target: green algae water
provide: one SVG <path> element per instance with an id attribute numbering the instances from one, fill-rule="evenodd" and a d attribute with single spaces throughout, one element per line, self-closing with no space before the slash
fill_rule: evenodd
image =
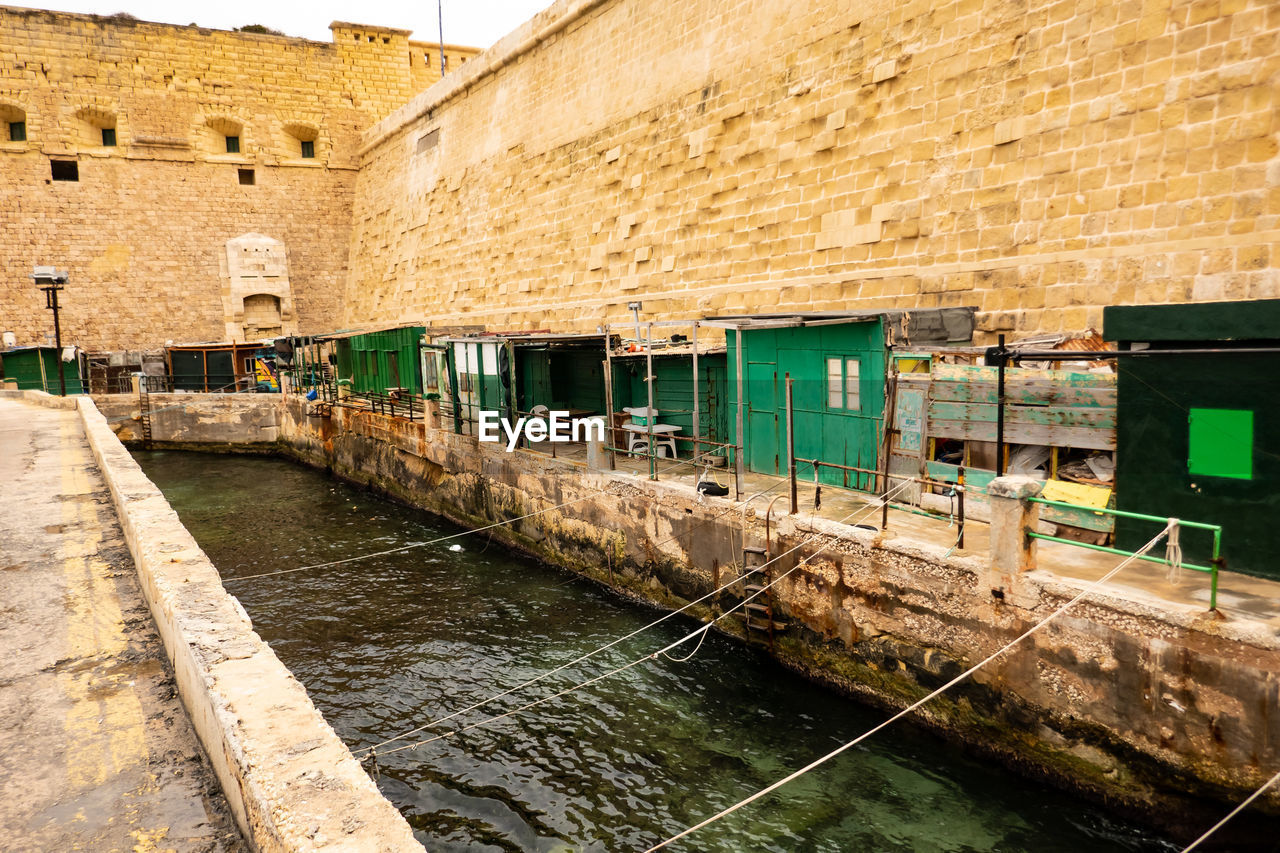
<path id="1" fill-rule="evenodd" d="M 484 728 L 378 759 L 379 785 L 431 851 L 640 851 L 762 788 L 883 720 L 884 714 L 822 690 L 736 642 L 712 633 L 689 662 L 653 661 Z M 562 571 L 510 554 L 479 533 L 436 545 L 325 568 L 228 583 L 266 639 L 351 748 L 370 746 L 548 670 L 647 624 L 660 615 Z M 688 851 L 898 851 L 956 853 L 983 851 L 1169 851 L 1177 848 L 1086 803 L 966 757 L 932 737 L 901 724 L 671 848 Z M 350 558 L 458 532 L 458 528 L 283 460 L 150 451 L 137 457 L 226 579 Z M 448 724 L 469 723 L 570 686 L 663 647 L 698 625 L 676 617 L 600 656 Z"/>

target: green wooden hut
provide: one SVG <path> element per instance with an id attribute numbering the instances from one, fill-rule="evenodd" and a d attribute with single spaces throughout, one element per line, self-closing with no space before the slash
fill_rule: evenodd
<path id="1" fill-rule="evenodd" d="M 602 335 L 533 333 L 488 334 L 436 337 L 430 345 L 440 353 L 439 359 L 448 380 L 446 391 L 442 392 L 455 412 L 454 429 L 469 433 L 481 410 L 497 411 L 508 418 L 526 415 L 538 406 L 567 411 L 576 416 L 605 413 L 607 405 L 604 378 L 604 339 Z"/>
<path id="2" fill-rule="evenodd" d="M 197 392 L 231 392 L 251 390 L 256 386 L 256 353 L 265 346 L 263 342 L 212 342 L 170 345 L 165 348 L 167 367 L 174 390 Z"/>
<path id="3" fill-rule="evenodd" d="M 1104 310 L 1104 337 L 1124 350 L 1140 350 L 1145 354 L 1119 357 L 1118 380 L 1116 490 L 1118 509 L 1223 525 L 1223 553 L 1228 569 L 1279 579 L 1277 519 L 1280 515 L 1280 300 L 1253 301 L 1109 307 Z M 1123 518 L 1116 520 L 1118 546 L 1131 549 L 1143 545 L 1160 526 Z M 1180 537 L 1185 560 L 1204 565 L 1211 554 L 1208 534 L 1188 530 Z"/>
<path id="4" fill-rule="evenodd" d="M 56 395 L 60 393 L 58 374 L 60 369 L 65 380 L 66 392 L 70 394 L 84 394 L 83 377 L 83 356 L 77 351 L 76 357 L 70 361 L 61 361 L 59 348 L 48 346 L 30 346 L 0 350 L 0 380 L 16 382 L 19 390 L 42 390 Z"/>
<path id="5" fill-rule="evenodd" d="M 693 437 L 694 391 L 692 349 L 687 345 L 655 350 L 652 357 L 653 381 L 653 404 L 662 423 L 679 426 L 679 437 Z M 699 438 L 726 443 L 730 441 L 727 355 L 723 346 L 699 350 L 697 387 L 699 424 Z M 617 353 L 613 355 L 614 411 L 621 411 L 627 407 L 643 408 L 648 405 L 649 391 L 645 381 L 647 358 L 643 351 Z M 692 456 L 693 448 L 691 442 L 677 441 L 677 456 Z M 705 455 L 712 452 L 705 445 L 699 451 Z"/>
<path id="6" fill-rule="evenodd" d="M 391 389 L 404 389 L 415 394 L 423 393 L 420 353 L 420 343 L 426 326 L 403 326 L 382 330 L 326 335 L 325 340 L 331 341 L 335 357 L 337 378 L 346 383 L 351 391 L 358 393 L 385 393 Z"/>
<path id="7" fill-rule="evenodd" d="M 741 386 L 741 416 L 745 467 L 763 474 L 787 473 L 786 377 L 792 378 L 795 457 L 872 471 L 878 468 L 886 400 L 886 366 L 893 347 L 927 347 L 971 344 L 976 308 L 904 310 L 895 309 L 713 318 L 702 323 L 726 328 L 730 435 L 737 436 L 739 390 Z M 821 466 L 820 481 L 851 488 L 868 489 L 874 487 L 874 475 Z M 812 466 L 800 466 L 801 476 L 812 477 Z"/>

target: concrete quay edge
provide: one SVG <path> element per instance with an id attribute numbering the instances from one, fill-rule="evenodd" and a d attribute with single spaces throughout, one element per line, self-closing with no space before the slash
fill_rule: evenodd
<path id="1" fill-rule="evenodd" d="M 249 847 L 259 851 L 383 851 L 422 850 L 406 820 L 382 794 L 310 700 L 306 692 L 256 632 L 239 602 L 225 590 L 216 570 L 154 484 L 150 482 L 89 397 L 61 398 L 38 392 L 3 392 L 4 397 L 53 408 L 77 408 L 92 452 L 110 492 L 146 598 L 172 667 L 180 696 Z"/>

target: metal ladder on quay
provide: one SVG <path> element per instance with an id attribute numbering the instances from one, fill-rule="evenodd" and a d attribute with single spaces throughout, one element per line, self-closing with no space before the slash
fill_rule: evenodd
<path id="1" fill-rule="evenodd" d="M 752 546 L 743 547 L 742 553 L 744 577 L 749 578 L 744 584 L 744 597 L 752 599 L 743 606 L 747 642 L 765 641 L 772 651 L 776 633 L 787 630 L 787 624 L 774 619 L 775 601 L 772 586 L 773 572 L 766 549 Z M 763 572 L 751 574 L 751 570 L 764 566 Z"/>
<path id="2" fill-rule="evenodd" d="M 139 412 L 142 435 L 142 443 L 143 449 L 151 449 L 153 437 L 152 428 L 152 411 L 148 378 L 145 374 L 139 377 L 138 387 L 139 391 Z"/>

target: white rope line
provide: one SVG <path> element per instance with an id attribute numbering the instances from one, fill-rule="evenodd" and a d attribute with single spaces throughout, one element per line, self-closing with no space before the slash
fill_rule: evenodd
<path id="1" fill-rule="evenodd" d="M 473 529 L 469 529 L 422 542 L 417 542 L 378 552 L 368 553 L 344 559 L 318 564 L 262 573 L 232 577 L 223 579 L 223 584 L 325 568 L 364 560 L 428 546 L 499 527 L 571 505 L 593 497 L 597 497 L 599 493 L 593 492 L 573 500 L 565 502 L 514 518 Z M 608 493 L 602 489 L 600 493 Z"/>
<path id="2" fill-rule="evenodd" d="M 358 748 L 353 752 L 368 752 L 435 726 L 511 694 L 597 655 L 650 629 L 727 589 L 745 578 L 744 574 L 675 610 L 668 612 L 652 622 L 587 653 L 514 686 L 480 700 L 447 715 L 369 747 Z M 699 525 L 711 522 L 737 509 L 738 505 L 734 504 L 724 511 Z M 767 493 L 787 481 L 782 480 L 748 499 L 748 501 Z M 686 534 L 677 534 L 657 542 L 658 546 Z M 751 574 L 763 569 L 763 565 L 752 569 Z"/>
<path id="3" fill-rule="evenodd" d="M 675 658 L 665 652 L 662 654 L 669 660 L 679 663 L 687 662 L 693 658 L 700 649 L 714 622 L 709 622 L 700 629 L 701 636 L 694 648 L 687 656 L 680 658 Z"/>
<path id="4" fill-rule="evenodd" d="M 793 547 L 731 582 L 680 609 L 601 648 L 485 700 L 372 746 L 353 750 L 361 760 L 371 756 L 386 755 L 423 746 L 504 719 L 622 672 L 648 660 L 654 660 L 699 635 L 703 635 L 718 622 L 755 599 L 825 550 L 824 545 L 754 593 L 699 628 L 659 650 L 645 655 L 615 669 L 550 695 L 537 699 L 498 715 L 419 741 L 379 753 L 378 748 L 412 735 L 501 697 L 517 691 L 596 654 L 644 631 L 745 578 L 749 574 L 756 573 L 818 538 L 822 534 L 814 534 Z M 880 501 L 853 511 L 838 523 L 843 523 L 861 512 L 860 518 L 879 509 L 891 494 L 911 484 L 906 481 L 883 496 Z"/>
<path id="5" fill-rule="evenodd" d="M 967 678 L 1017 644 L 1036 633 L 1149 550 L 1170 531 L 1171 523 L 1141 548 L 1103 576 L 1087 586 L 1065 604 L 1013 640 L 945 684 L 886 720 L 843 745 L 733 805 L 665 840 L 643 852 L 652 853 L 764 797 L 865 740 L 943 693 Z"/>
<path id="6" fill-rule="evenodd" d="M 1189 853 L 1195 849 L 1247 807 L 1280 779 L 1280 772 L 1278 772 L 1246 799 L 1217 823 L 1184 849 L 1181 853 Z"/>

